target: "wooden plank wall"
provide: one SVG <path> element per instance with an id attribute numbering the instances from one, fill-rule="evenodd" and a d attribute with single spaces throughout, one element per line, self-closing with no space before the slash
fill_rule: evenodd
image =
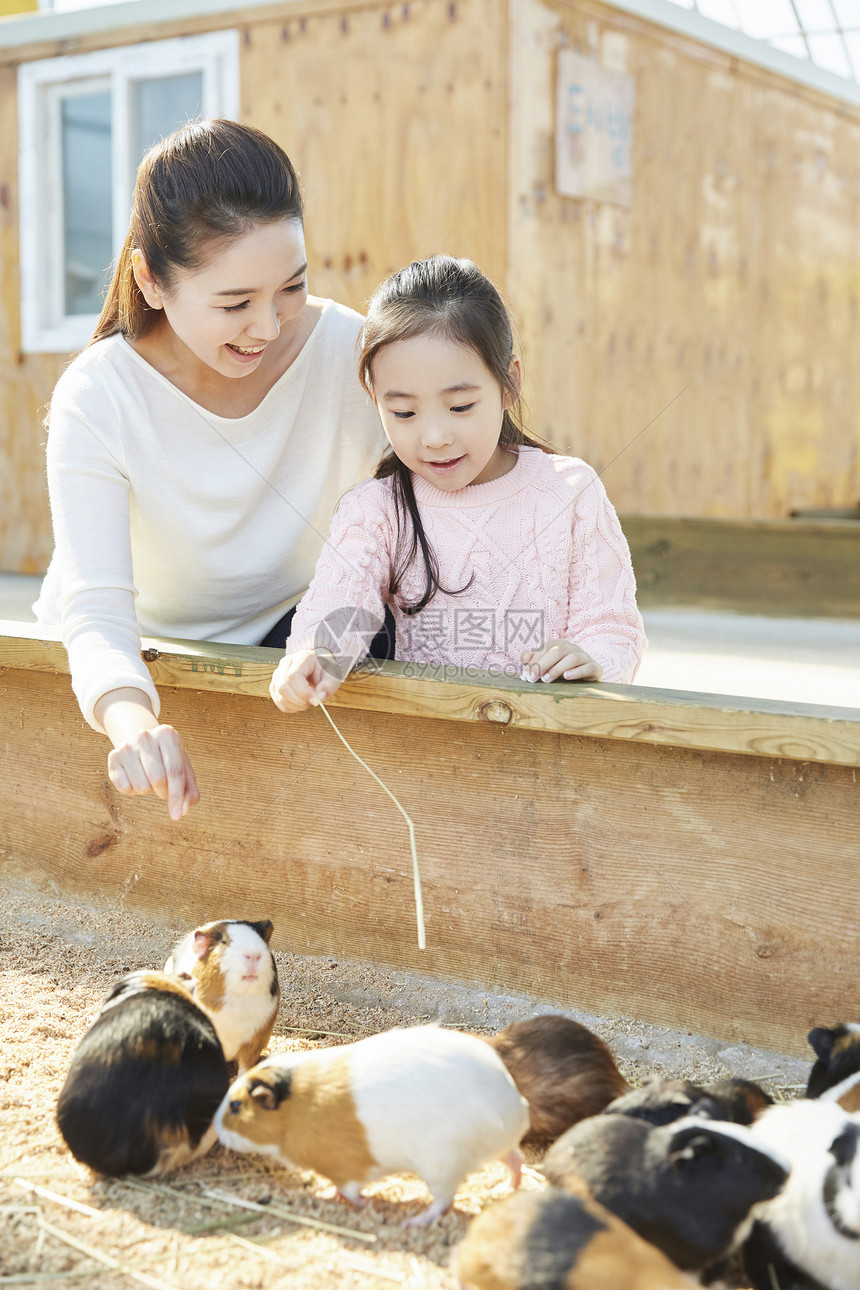
<path id="1" fill-rule="evenodd" d="M 852 505 L 860 493 L 860 370 L 852 351 L 860 290 L 860 111 L 591 0 L 302 0 L 241 13 L 242 114 L 282 141 L 301 169 L 307 193 L 312 289 L 360 307 L 385 272 L 441 248 L 472 256 L 505 287 L 523 334 L 531 424 L 563 450 L 574 450 L 603 470 L 612 501 L 628 514 L 763 518 L 784 516 L 790 507 Z M 18 211 L 15 89 L 17 61 L 234 25 L 224 15 L 0 53 L 0 253 L 0 569 L 35 572 L 45 568 L 51 549 L 40 414 L 67 356 L 21 355 L 18 314 Z M 634 202 L 630 211 L 557 197 L 553 182 L 554 54 L 562 41 L 637 77 Z"/>
<path id="2" fill-rule="evenodd" d="M 341 745 L 320 712 L 284 719 L 265 698 L 163 687 L 165 717 L 182 730 L 201 785 L 202 801 L 181 823 L 171 823 L 160 801 L 119 797 L 106 782 L 105 743 L 83 725 L 64 675 L 0 668 L 0 706 L 10 715 L 0 754 L 4 791 L 2 861 L 5 872 L 40 888 L 110 907 L 144 909 L 176 925 L 220 916 L 273 918 L 278 949 L 372 961 L 501 990 L 523 992 L 564 1006 L 643 1020 L 803 1055 L 809 1027 L 859 1015 L 860 1000 L 854 964 L 860 892 L 856 877 L 856 770 L 849 766 L 676 747 L 364 710 L 337 710 L 338 723 L 359 754 L 391 785 L 415 820 L 424 890 L 428 949 L 417 950 L 409 849 L 404 820 Z"/>
<path id="3" fill-rule="evenodd" d="M 683 606 L 782 617 L 860 618 L 860 523 L 854 520 L 815 522 L 794 520 L 732 522 L 695 518 L 621 516 L 630 549 L 637 582 L 637 601 L 641 607 Z"/>
<path id="4" fill-rule="evenodd" d="M 605 482 L 616 507 L 630 514 L 781 518 L 793 507 L 854 505 L 860 493 L 860 368 L 854 356 L 860 286 L 860 111 L 592 0 L 511 0 L 511 113 L 508 290 L 521 322 L 532 425 L 544 435 L 606 471 Z M 564 44 L 636 79 L 633 204 L 629 209 L 560 197 L 555 193 L 553 139 L 556 50 Z"/>

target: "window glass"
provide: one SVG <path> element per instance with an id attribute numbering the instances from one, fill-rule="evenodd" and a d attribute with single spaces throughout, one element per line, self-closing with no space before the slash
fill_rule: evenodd
<path id="1" fill-rule="evenodd" d="M 203 75 L 201 70 L 167 77 L 137 80 L 133 84 L 132 107 L 133 155 L 135 165 L 154 142 L 167 135 L 190 119 L 202 115 L 203 93 Z"/>
<path id="2" fill-rule="evenodd" d="M 101 92 L 64 96 L 61 100 L 63 235 L 65 268 L 64 283 L 64 305 L 66 315 L 97 314 L 101 308 L 102 281 L 112 257 L 112 227 L 111 94 L 106 90 Z"/>

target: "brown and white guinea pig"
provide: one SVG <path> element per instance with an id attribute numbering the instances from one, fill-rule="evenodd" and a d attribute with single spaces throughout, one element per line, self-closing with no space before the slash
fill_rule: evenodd
<path id="1" fill-rule="evenodd" d="M 807 1088 L 807 1097 L 838 1102 L 844 1110 L 852 1112 L 860 1111 L 860 1023 L 843 1023 L 833 1028 L 815 1028 L 809 1032 L 808 1041 L 815 1051 L 817 1059 L 810 1073 Z"/>
<path id="2" fill-rule="evenodd" d="M 358 1204 L 362 1185 L 394 1172 L 414 1172 L 422 1177 L 434 1198 L 429 1208 L 406 1224 L 413 1227 L 430 1223 L 450 1207 L 458 1184 L 469 1173 L 496 1158 L 505 1159 L 517 1184 L 521 1159 L 516 1148 L 528 1125 L 528 1110 L 505 1066 L 487 1044 L 476 1037 L 430 1026 L 391 1030 L 345 1046 L 271 1056 L 233 1083 L 214 1119 L 221 1143 L 237 1151 L 258 1151 L 329 1177 L 346 1199 Z"/>
<path id="3" fill-rule="evenodd" d="M 98 1017 L 77 1046 L 56 1109 L 60 1131 L 74 1157 L 98 1172 L 114 1176 L 127 1173 L 153 1175 L 169 1171 L 206 1152 L 216 1139 L 212 1119 L 230 1084 L 227 1064 L 214 1025 L 175 978 L 156 972 L 137 972 L 126 977 L 109 992 Z"/>
<path id="4" fill-rule="evenodd" d="M 679 1119 L 693 1115 L 715 1120 L 723 1120 L 746 1125 L 751 1124 L 757 1114 L 773 1102 L 768 1094 L 752 1081 L 732 1078 L 701 1086 L 687 1081 L 655 1076 L 609 1104 L 605 1109 L 604 1114 L 621 1114 L 641 1119 L 656 1126 L 669 1124 Z"/>
<path id="5" fill-rule="evenodd" d="M 240 1073 L 257 1063 L 270 1038 L 279 1006 L 280 992 L 276 966 L 269 944 L 273 929 L 271 921 L 220 920 L 205 924 L 190 932 L 177 943 L 165 965 L 165 973 L 178 975 L 215 1025 L 227 1062 L 237 1061 Z"/>
<path id="6" fill-rule="evenodd" d="M 575 1123 L 603 1110 L 607 1104 L 627 1091 L 629 1086 L 619 1071 L 608 1045 L 584 1026 L 564 1016 L 544 1014 L 511 1025 L 488 1040 L 505 1064 L 529 1107 L 530 1125 L 523 1144 L 546 1147 Z"/>
<path id="7" fill-rule="evenodd" d="M 696 1285 L 661 1253 L 610 1212 L 588 1197 L 578 1197 L 552 1187 L 538 1191 L 522 1191 L 488 1207 L 475 1219 L 453 1256 L 454 1272 L 464 1290 L 586 1290 L 685 1290 Z"/>
<path id="8" fill-rule="evenodd" d="M 801 1098 L 791 1103 L 772 1107 L 757 1120 L 751 1132 L 758 1141 L 788 1159 L 792 1173 L 780 1194 L 758 1209 L 751 1234 L 742 1249 L 746 1271 L 755 1290 L 836 1290 L 857 1290 L 860 1285 L 860 1114 L 850 1114 L 836 1103 Z"/>
<path id="9" fill-rule="evenodd" d="M 788 1165 L 765 1142 L 754 1139 L 751 1128 L 692 1116 L 658 1127 L 626 1115 L 597 1115 L 573 1127 L 550 1150 L 540 1168 L 551 1184 L 589 1196 L 604 1205 L 684 1270 L 703 1271 L 726 1257 L 747 1235 L 753 1206 L 776 1195 L 788 1176 Z"/>

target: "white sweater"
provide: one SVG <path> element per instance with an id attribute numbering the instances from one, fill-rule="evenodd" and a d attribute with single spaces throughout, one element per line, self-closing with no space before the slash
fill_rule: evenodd
<path id="1" fill-rule="evenodd" d="M 356 343 L 362 317 L 334 301 L 325 301 L 319 321 L 296 359 L 253 412 L 240 418 L 223 418 L 193 403 L 117 334 L 82 351 L 59 380 L 52 399 L 46 463 L 56 550 L 34 609 L 41 623 L 60 628 L 69 656 L 73 688 L 86 719 L 95 729 L 94 706 L 106 692 L 133 686 L 148 694 L 158 715 L 160 700 L 140 654 L 140 634 L 257 644 L 285 612 L 286 603 L 308 585 L 339 496 L 372 471 L 386 443 L 379 417 L 357 380 Z"/>

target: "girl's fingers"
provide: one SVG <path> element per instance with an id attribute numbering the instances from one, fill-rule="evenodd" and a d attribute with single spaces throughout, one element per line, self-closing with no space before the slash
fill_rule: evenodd
<path id="1" fill-rule="evenodd" d="M 575 660 L 569 655 L 564 655 L 559 659 L 549 668 L 542 673 L 540 680 L 549 683 L 559 680 L 566 675 L 566 669 L 570 669 L 571 665 Z"/>
<path id="2" fill-rule="evenodd" d="M 564 653 L 560 647 L 552 646 L 542 653 L 533 655 L 529 668 L 536 680 L 542 679 L 546 673 L 565 657 Z"/>
<path id="3" fill-rule="evenodd" d="M 602 674 L 602 670 L 598 664 L 591 660 L 587 662 L 580 664 L 563 672 L 563 678 L 570 681 L 581 680 L 590 680 L 599 681 Z"/>

